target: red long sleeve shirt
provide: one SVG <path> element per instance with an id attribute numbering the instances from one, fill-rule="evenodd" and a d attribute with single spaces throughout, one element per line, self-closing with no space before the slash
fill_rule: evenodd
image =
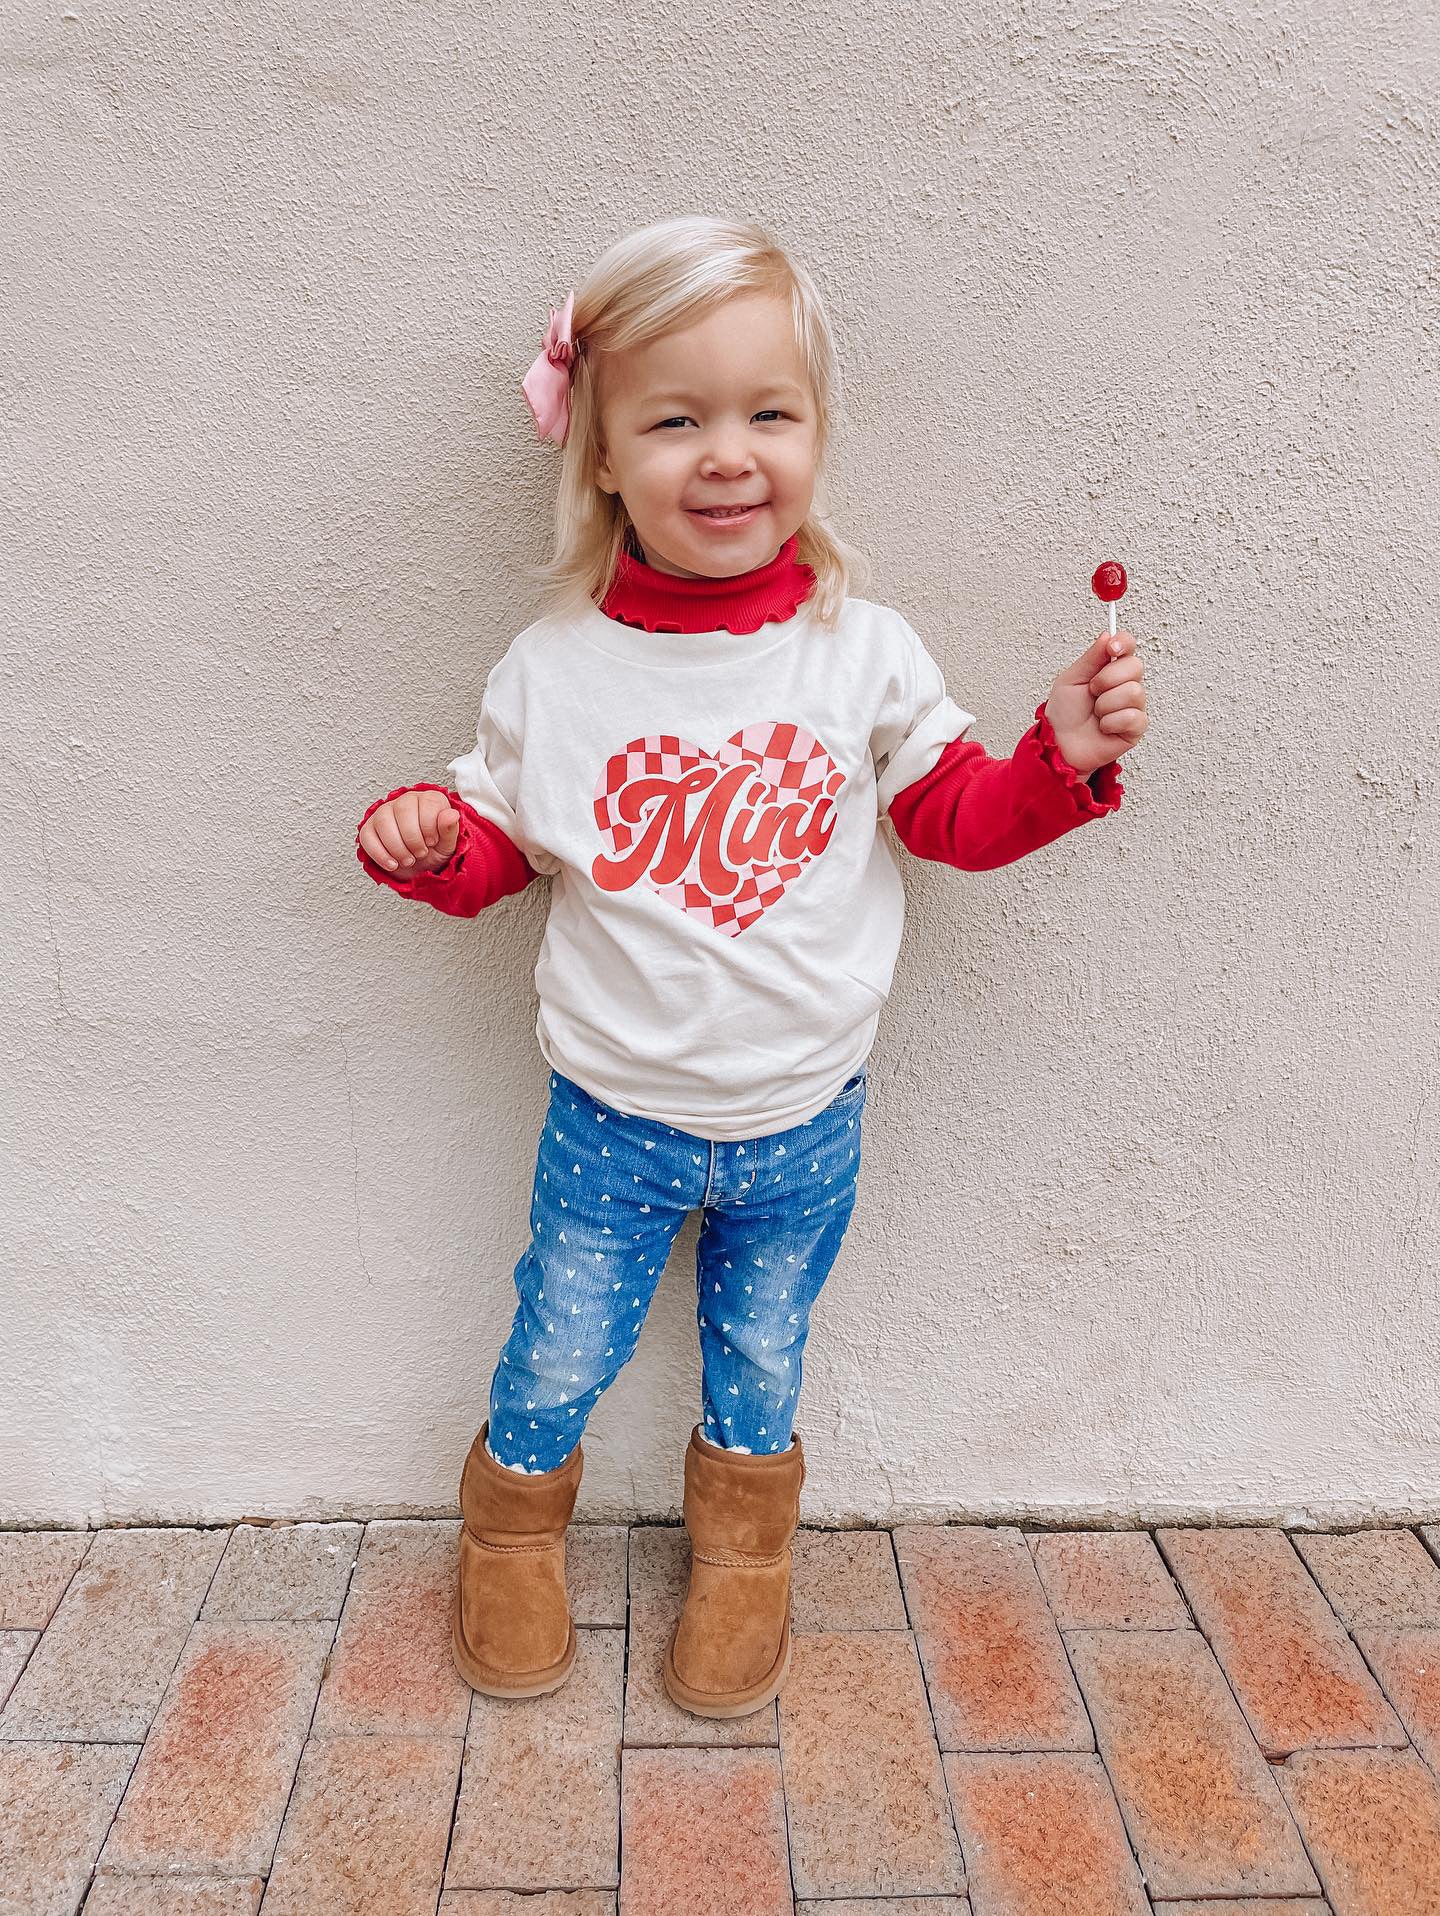
<path id="1" fill-rule="evenodd" d="M 1089 820 L 1117 811 L 1124 793 L 1116 761 L 1085 778 L 1061 754 L 1042 701 L 1009 758 L 993 758 L 976 739 L 952 738 L 930 770 L 892 797 L 888 810 L 898 838 L 914 855 L 970 871 L 991 870 L 1015 861 Z M 600 610 L 609 618 L 653 632 L 754 631 L 768 620 L 789 620 L 814 586 L 813 572 L 798 559 L 793 535 L 767 565 L 727 579 L 691 579 L 658 571 L 625 553 Z M 360 822 L 405 790 L 443 790 L 462 819 L 455 851 L 441 870 L 403 878 L 379 865 L 357 842 L 357 858 L 375 882 L 453 916 L 472 917 L 497 900 L 522 890 L 538 874 L 511 838 L 449 787 L 424 782 L 397 788 L 370 804 Z"/>

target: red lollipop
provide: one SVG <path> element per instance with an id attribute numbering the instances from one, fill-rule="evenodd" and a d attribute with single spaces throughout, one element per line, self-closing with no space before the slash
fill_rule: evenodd
<path id="1" fill-rule="evenodd" d="M 1127 588 L 1127 577 L 1124 566 L 1117 561 L 1111 560 L 1100 563 L 1092 575 L 1092 590 L 1101 601 L 1108 604 L 1110 634 L 1115 635 L 1117 628 L 1116 603 L 1124 594 Z"/>

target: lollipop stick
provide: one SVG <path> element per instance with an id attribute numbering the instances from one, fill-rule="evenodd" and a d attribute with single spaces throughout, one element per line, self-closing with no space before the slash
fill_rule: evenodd
<path id="1" fill-rule="evenodd" d="M 1117 622 L 1116 601 L 1112 600 L 1109 603 L 1109 630 L 1112 637 L 1117 634 Z"/>

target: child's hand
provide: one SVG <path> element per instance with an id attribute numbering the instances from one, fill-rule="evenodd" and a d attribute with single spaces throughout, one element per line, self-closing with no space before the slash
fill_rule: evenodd
<path id="1" fill-rule="evenodd" d="M 1148 723 L 1142 665 L 1135 653 L 1135 639 L 1122 629 L 1113 636 L 1105 632 L 1055 679 L 1045 707 L 1062 757 L 1084 776 L 1117 759 L 1144 736 Z"/>
<path id="2" fill-rule="evenodd" d="M 438 870 L 447 863 L 457 844 L 461 817 L 443 793 L 428 789 L 406 792 L 376 809 L 358 831 L 358 842 L 363 850 L 386 870 L 398 871 L 403 878 Z"/>

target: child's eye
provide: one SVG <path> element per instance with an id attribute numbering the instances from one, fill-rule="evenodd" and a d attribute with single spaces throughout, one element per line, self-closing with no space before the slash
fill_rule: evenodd
<path id="1" fill-rule="evenodd" d="M 688 416 L 675 416 L 657 423 L 657 429 L 679 423 L 683 423 Z M 782 409 L 765 409 L 752 416 L 758 418 L 769 416 L 780 417 L 784 416 Z"/>

